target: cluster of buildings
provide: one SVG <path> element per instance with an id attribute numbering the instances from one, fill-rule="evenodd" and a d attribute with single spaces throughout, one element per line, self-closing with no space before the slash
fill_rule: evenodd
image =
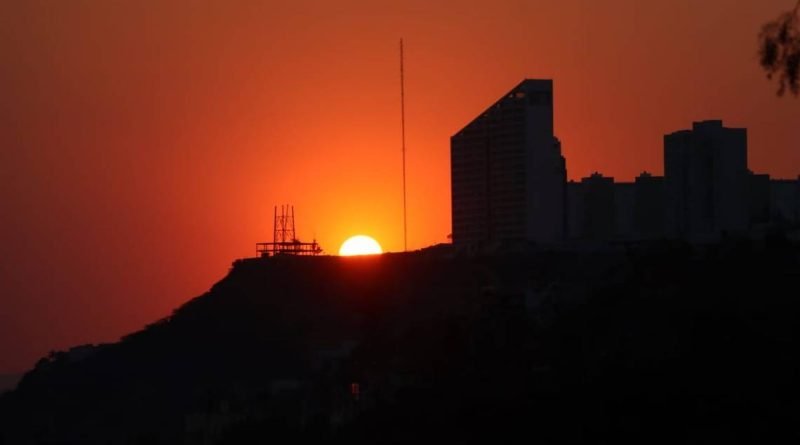
<path id="1" fill-rule="evenodd" d="M 527 79 L 511 90 L 451 138 L 452 238 L 455 245 L 493 247 L 522 242 L 556 244 L 573 241 L 613 242 L 676 239 L 698 242 L 713 242 L 725 236 L 742 236 L 773 228 L 795 229 L 800 227 L 800 177 L 793 180 L 772 180 L 769 175 L 752 173 L 747 167 L 747 129 L 724 127 L 722 121 L 713 120 L 694 123 L 691 129 L 678 131 L 664 136 L 664 177 L 644 172 L 632 182 L 615 182 L 613 178 L 596 173 L 579 181 L 567 181 L 566 162 L 553 129 L 553 81 Z"/>

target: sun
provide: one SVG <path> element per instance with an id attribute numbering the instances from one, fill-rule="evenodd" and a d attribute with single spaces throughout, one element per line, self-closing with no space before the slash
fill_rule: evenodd
<path id="1" fill-rule="evenodd" d="M 339 250 L 339 256 L 369 255 L 380 254 L 382 253 L 382 249 L 378 242 L 369 236 L 361 235 L 357 235 L 349 238 L 342 244 Z"/>

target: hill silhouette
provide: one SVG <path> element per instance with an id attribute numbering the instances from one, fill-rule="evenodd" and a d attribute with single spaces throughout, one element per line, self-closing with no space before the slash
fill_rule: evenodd
<path id="1" fill-rule="evenodd" d="M 12 374 L 0 374 L 0 394 L 6 391 L 12 390 L 16 385 L 20 379 L 22 375 Z"/>
<path id="2" fill-rule="evenodd" d="M 280 257 L 237 261 L 224 279 L 165 318 L 112 344 L 83 346 L 49 355 L 24 376 L 17 389 L 0 397 L 0 444 L 64 443 L 264 443 L 270 441 L 301 443 L 403 443 L 439 441 L 449 443 L 603 443 L 628 439 L 652 443 L 755 442 L 798 438 L 798 338 L 800 249 L 779 237 L 760 243 L 733 240 L 700 248 L 667 243 L 597 249 L 463 258 L 442 247 L 411 253 L 359 258 L 319 257 Z"/>

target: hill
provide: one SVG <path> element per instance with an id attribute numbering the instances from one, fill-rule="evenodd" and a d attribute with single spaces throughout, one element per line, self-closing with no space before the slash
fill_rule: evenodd
<path id="1" fill-rule="evenodd" d="M 457 257 L 441 249 L 361 258 L 317 257 L 280 257 L 237 261 L 224 279 L 165 318 L 113 344 L 81 346 L 43 358 L 22 380 L 16 390 L 0 397 L 0 444 L 62 443 L 263 443 L 269 441 L 345 443 L 406 443 L 436 440 L 449 443 L 539 442 L 544 443 L 593 443 L 631 439 L 648 442 L 767 441 L 779 437 L 800 438 L 794 426 L 798 413 L 798 334 L 800 259 L 798 247 L 776 239 L 763 245 L 739 241 L 701 248 L 670 244 L 481 257 Z"/>
<path id="2" fill-rule="evenodd" d="M 14 389 L 21 378 L 21 375 L 13 374 L 2 374 L 0 377 L 0 394 L 7 391 Z"/>

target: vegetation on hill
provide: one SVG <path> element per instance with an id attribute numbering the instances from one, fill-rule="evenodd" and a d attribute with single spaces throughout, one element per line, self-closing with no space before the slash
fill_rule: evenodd
<path id="1" fill-rule="evenodd" d="M 227 277 L 165 318 L 115 344 L 77 348 L 45 358 L 25 376 L 18 388 L 0 399 L 0 443 L 263 443 L 273 441 L 344 443 L 412 443 L 439 439 L 448 443 L 507 443 L 517 441 L 547 443 L 600 443 L 632 438 L 643 442 L 770 441 L 779 437 L 797 440 L 798 384 L 799 250 L 780 238 L 761 244 L 734 242 L 700 248 L 665 243 L 591 251 L 547 252 L 487 257 L 458 257 L 444 249 L 367 258 L 291 257 L 237 261 Z"/>

